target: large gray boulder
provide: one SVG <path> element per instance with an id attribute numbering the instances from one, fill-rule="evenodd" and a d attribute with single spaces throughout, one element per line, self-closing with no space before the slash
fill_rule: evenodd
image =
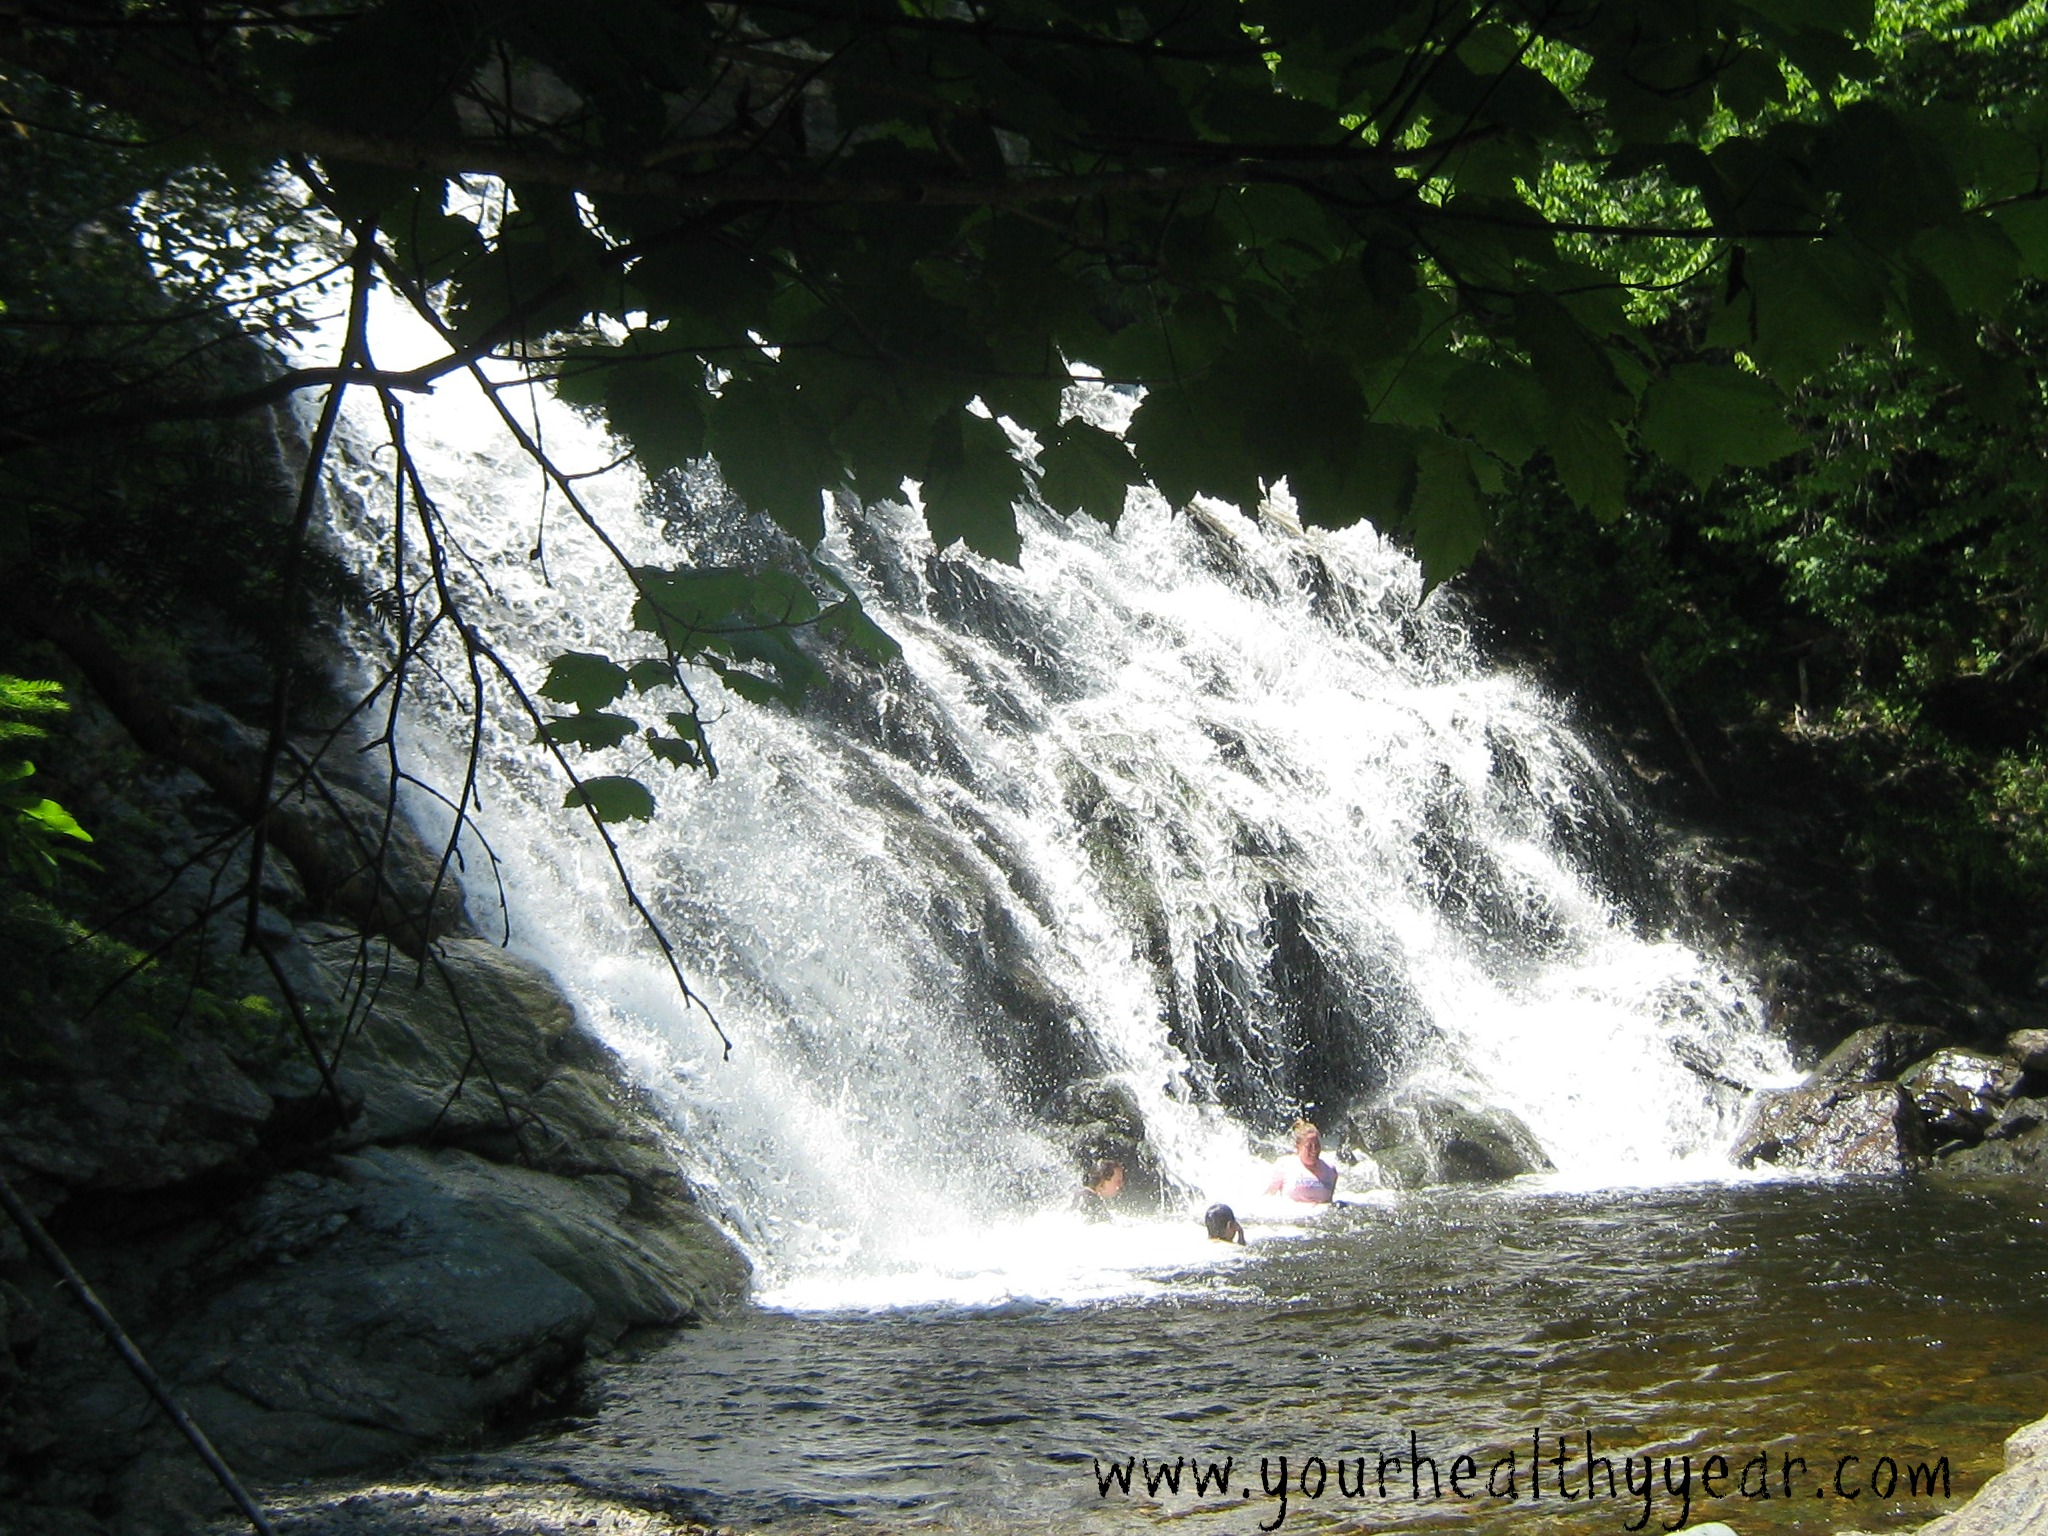
<path id="1" fill-rule="evenodd" d="M 194 1026 L 169 1037 L 76 1028 L 54 1013 L 8 1038 L 27 1054 L 0 1078 L 0 1167 L 28 1189 L 81 1267 L 231 1459 L 251 1478 L 301 1478 L 395 1461 L 552 1400 L 580 1361 L 635 1328 L 685 1323 L 744 1294 L 747 1262 L 694 1203 L 670 1133 L 542 971 L 481 940 L 443 939 L 421 985 L 413 962 L 382 940 L 307 926 L 279 956 L 328 1051 L 349 1022 L 335 1077 L 354 1116 L 338 1129 L 317 1073 L 271 1042 Z M 193 1531 L 215 1506 L 219 1493 L 85 1321 L 0 1233 L 0 1534 L 92 1529 L 79 1507 L 113 1508 L 123 1536 Z M 344 987 L 350 970 L 378 984 L 351 1001 Z"/>
<path id="2" fill-rule="evenodd" d="M 273 1099 L 230 1054 L 220 1040 L 193 1031 L 148 1033 L 116 1023 L 82 1024 L 53 1012 L 9 1029 L 0 1043 L 0 1167 L 26 1179 L 33 1191 L 160 1189 L 217 1172 L 249 1156 L 274 1110 Z"/>
<path id="3" fill-rule="evenodd" d="M 1337 1138 L 1348 1149 L 1369 1154 L 1385 1185 L 1407 1189 L 1439 1184 L 1491 1183 L 1554 1167 L 1527 1125 L 1509 1111 L 1430 1092 L 1408 1092 L 1345 1117 L 1337 1126 Z"/>
<path id="4" fill-rule="evenodd" d="M 366 1465 L 419 1445 L 474 1432 L 592 1348 L 605 1347 L 630 1327 L 680 1323 L 722 1306 L 745 1285 L 746 1264 L 706 1222 L 651 1225 L 633 1220 L 623 1192 L 604 1183 L 494 1164 L 458 1150 L 374 1149 L 336 1160 L 329 1172 L 284 1174 L 235 1212 L 232 1236 L 207 1262 L 238 1276 L 164 1336 L 155 1351 L 226 1451 L 255 1475 L 299 1477 Z"/>
<path id="5" fill-rule="evenodd" d="M 434 1445 L 472 1437 L 509 1413 L 542 1405 L 562 1393 L 577 1362 L 634 1329 L 702 1318 L 743 1294 L 748 1267 L 725 1236 L 687 1205 L 671 1204 L 643 1218 L 624 1179 L 606 1175 L 577 1178 L 490 1162 L 456 1149 L 370 1148 L 312 1169 L 279 1174 L 208 1222 L 203 1233 L 177 1227 L 105 1248 L 74 1244 L 75 1255 L 138 1334 L 153 1363 L 244 1476 L 274 1482 L 387 1465 Z M 13 1492 L 23 1510 L 63 1504 L 65 1490 L 101 1476 L 117 1487 L 123 1536 L 165 1536 L 198 1528 L 221 1501 L 188 1450 L 75 1312 L 51 1312 L 30 1361 L 41 1378 L 33 1434 L 63 1454 Z"/>
<path id="6" fill-rule="evenodd" d="M 1906 1092 L 1894 1082 L 1806 1086 L 1759 1095 L 1731 1149 L 1731 1159 L 1746 1169 L 1762 1163 L 1780 1167 L 1840 1173 L 1897 1173 L 1923 1164 L 1930 1150 L 1925 1120 Z"/>
<path id="7" fill-rule="evenodd" d="M 381 938 L 364 938 L 348 930 L 308 925 L 304 963 L 295 977 L 310 1000 L 333 1017 L 353 1016 L 334 1070 L 339 1085 L 360 1110 L 345 1136 L 354 1145 L 426 1138 L 447 1142 L 490 1141 L 494 1150 L 515 1154 L 528 1099 L 552 1074 L 556 1049 L 574 1024 L 571 1007 L 545 972 L 485 939 L 441 939 L 422 965 Z"/>

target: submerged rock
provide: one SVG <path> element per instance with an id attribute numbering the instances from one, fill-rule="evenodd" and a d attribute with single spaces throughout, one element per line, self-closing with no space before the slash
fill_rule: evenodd
<path id="1" fill-rule="evenodd" d="M 1554 1167 L 1538 1141 L 1520 1119 L 1506 1109 L 1474 1105 L 1445 1095 L 1424 1092 L 1410 1093 L 1343 1118 L 1337 1136 L 1348 1147 L 1369 1154 L 1387 1186 L 1406 1189 L 1430 1185 L 1498 1182 Z"/>
<path id="2" fill-rule="evenodd" d="M 1731 1159 L 1744 1168 L 1761 1164 L 1840 1173 L 1895 1173 L 1920 1165 L 1930 1152 L 1926 1122 L 1906 1091 L 1894 1082 L 1854 1084 L 1810 1084 L 1760 1095 L 1730 1150 Z"/>

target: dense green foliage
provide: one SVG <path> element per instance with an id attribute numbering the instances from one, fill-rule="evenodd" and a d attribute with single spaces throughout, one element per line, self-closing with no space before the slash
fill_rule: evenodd
<path id="1" fill-rule="evenodd" d="M 1545 450 L 1575 501 L 1619 513 L 1628 433 L 1695 474 L 1786 452 L 1775 392 L 1896 321 L 1996 409 L 2017 381 L 1972 333 L 2022 268 L 2048 261 L 2039 160 L 2048 122 L 2039 109 L 1985 117 L 1855 91 L 1871 17 L 1852 0 L 1535 6 L 1164 3 L 1115 12 L 1038 0 L 978 12 L 907 4 L 459 6 L 165 7 L 36 7 L 3 48 L 16 64 L 213 148 L 252 196 L 279 157 L 317 156 L 319 196 L 377 249 L 390 280 L 434 295 L 456 366 L 485 350 L 534 347 L 660 467 L 711 450 L 744 498 L 813 537 L 824 487 L 888 496 L 916 478 L 936 533 L 996 554 L 1015 548 L 1009 502 L 1022 491 L 1006 436 L 960 408 L 975 396 L 1039 433 L 1050 498 L 1113 517 L 1140 474 L 1178 501 L 1200 491 L 1248 502 L 1283 474 L 1312 518 L 1406 522 L 1439 574 L 1467 558 L 1485 530 L 1480 492 Z M 1762 376 L 1710 357 L 1670 371 L 1627 312 L 1627 284 L 1665 278 L 1678 249 L 1693 278 L 1739 295 L 1717 340 L 1744 345 Z M 1127 445 L 1059 415 L 1074 362 L 1149 389 Z M 1587 216 L 1564 201 L 1589 180 L 1635 184 L 1642 223 Z M 443 211 L 465 173 L 497 176 L 495 228 Z M 604 339 L 572 340 L 598 314 L 618 324 Z"/>
<path id="2" fill-rule="evenodd" d="M 27 782 L 35 776 L 34 763 L 23 754 L 28 745 L 47 736 L 46 721 L 66 708 L 58 684 L 47 680 L 28 680 L 0 673 L 0 865 L 21 876 L 46 884 L 63 862 L 82 862 L 84 857 L 75 844 L 93 840 L 68 811 Z"/>
<path id="3" fill-rule="evenodd" d="M 2048 115 L 2039 6 L 1804 0 L 290 0 L 237 5 L 38 0 L 0 26 L 0 102 L 14 119 L 0 332 L 0 546 L 68 573 L 78 600 L 111 609 L 209 541 L 151 534 L 189 527 L 195 506 L 245 530 L 250 610 L 290 622 L 308 581 L 297 525 L 250 516 L 201 482 L 175 488 L 184 523 L 124 511 L 188 448 L 198 475 L 221 461 L 208 424 L 341 380 L 398 408 L 407 392 L 488 357 L 550 379 L 636 447 L 650 473 L 713 454 L 731 487 L 803 541 L 822 529 L 821 492 L 889 498 L 913 483 L 935 538 L 1015 557 L 1014 502 L 1113 517 L 1142 483 L 1251 503 L 1282 477 L 1309 519 L 1404 529 L 1433 581 L 1497 546 L 1545 592 L 1577 642 L 1645 654 L 1689 707 L 1721 719 L 1798 717 L 1846 742 L 1931 733 L 1995 865 L 2023 871 L 2040 858 L 2038 739 L 2025 721 L 1987 731 L 1968 680 L 2021 678 L 2040 642 L 2038 290 L 2048 273 Z M 655 655 L 565 658 L 539 694 L 575 709 L 534 726 L 557 751 L 643 739 L 655 758 L 710 771 L 696 708 L 665 712 L 666 731 L 619 701 L 681 680 L 680 662 L 716 670 L 730 688 L 791 697 L 812 666 L 797 630 L 886 649 L 829 578 L 625 570 Z M 332 362 L 258 377 L 230 341 L 298 321 L 316 242 L 302 208 L 326 223 L 335 272 L 390 286 L 440 331 L 445 353 L 400 375 L 379 368 L 359 329 Z M 1145 390 L 1120 439 L 1068 414 L 1077 369 Z M 52 470 L 66 442 L 170 432 L 142 456 L 100 456 L 85 478 Z M 644 786 L 609 776 L 573 789 L 599 819 L 646 815 Z"/>
<path id="4" fill-rule="evenodd" d="M 1789 747 L 1815 762 L 1855 813 L 1842 818 L 1835 854 L 1856 870 L 1897 869 L 1901 894 L 1978 925 L 2022 928 L 2048 901 L 2048 527 L 2048 416 L 2040 388 L 2048 363 L 2048 285 L 2030 280 L 2005 296 L 1981 336 L 2018 387 L 2000 399 L 1973 396 L 1897 331 L 1881 332 L 1816 371 L 1796 392 L 1791 416 L 1808 446 L 1781 466 L 1733 475 L 1703 490 L 1638 464 L 1627 516 L 1605 529 L 1572 523 L 1536 485 L 1506 512 L 1494 547 L 1545 612 L 1552 641 L 1582 676 L 1637 675 L 1640 658 L 1677 699 L 1711 758 L 1739 772 L 1742 758 Z M 1999 115 L 2025 109 L 2048 52 L 2048 9 L 2036 4 L 1987 18 L 1956 5 L 1892 8 L 1878 42 L 1881 69 L 1863 90 L 1915 108 Z M 1726 323 L 1725 310 L 1698 299 L 1665 312 L 1665 346 L 1682 352 Z M 1766 784 L 1750 789 L 1775 810 L 1791 809 Z"/>

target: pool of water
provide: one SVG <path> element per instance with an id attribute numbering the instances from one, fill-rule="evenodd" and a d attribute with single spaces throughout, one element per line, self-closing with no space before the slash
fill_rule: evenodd
<path id="1" fill-rule="evenodd" d="M 1500 1531 L 1611 1532 L 1724 1519 L 1740 1533 L 1903 1529 L 1956 1506 L 1998 1468 L 2001 1439 L 2048 1408 L 2048 1197 L 1917 1181 L 1715 1184 L 1587 1193 L 1537 1188 L 1419 1192 L 1294 1223 L 1253 1223 L 1245 1250 L 1186 1242 L 1182 1225 L 1134 1223 L 1112 1233 L 1062 1227 L 1065 1242 L 1160 1243 L 1166 1262 L 1134 1266 L 1125 1293 L 1077 1301 L 992 1296 L 984 1305 L 747 1310 L 599 1371 L 587 1415 L 489 1459 L 516 1476 L 568 1476 L 601 1490 L 679 1498 L 706 1516 L 772 1530 L 1029 1532 Z M 1951 1496 L 1910 1490 L 1914 1469 L 1945 1459 Z M 1180 1461 L 1180 1488 L 1146 1492 L 1147 1468 Z M 1137 1458 L 1130 1493 L 1104 1472 Z"/>

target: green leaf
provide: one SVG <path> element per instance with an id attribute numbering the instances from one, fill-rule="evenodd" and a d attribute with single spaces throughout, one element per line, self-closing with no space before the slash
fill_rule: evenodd
<path id="1" fill-rule="evenodd" d="M 601 712 L 588 712 L 571 716 L 551 718 L 543 723 L 540 733 L 545 740 L 558 744 L 574 744 L 590 750 L 614 747 L 640 729 L 636 721 L 619 715 Z"/>
<path id="2" fill-rule="evenodd" d="M 871 619 L 858 599 L 850 595 L 847 599 L 828 607 L 813 626 L 818 634 L 836 636 L 876 662 L 885 663 L 899 659 L 902 653 L 899 643 Z"/>
<path id="3" fill-rule="evenodd" d="M 777 681 L 712 658 L 709 663 L 725 687 L 745 701 L 758 705 L 766 705 L 792 702 L 790 690 Z"/>
<path id="4" fill-rule="evenodd" d="M 50 835 L 67 837 L 86 842 L 93 842 L 92 838 L 66 809 L 53 800 L 45 798 L 23 808 L 21 814 Z"/>
<path id="5" fill-rule="evenodd" d="M 719 766 L 703 727 L 702 721 L 693 713 L 671 712 L 666 716 L 667 722 L 683 743 L 694 748 L 697 761 L 690 766 L 701 765 L 711 779 L 716 780 L 719 774 Z M 654 732 L 649 732 L 650 741 L 654 740 Z"/>
<path id="6" fill-rule="evenodd" d="M 1709 326 L 1707 342 L 1747 353 L 1758 367 L 1786 386 L 1799 383 L 1834 363 L 1846 346 L 1875 344 L 1885 333 L 1887 298 L 1883 265 L 1838 243 L 1815 241 L 1766 243 L 1751 251 L 1739 269 L 1739 290 Z"/>
<path id="7" fill-rule="evenodd" d="M 1520 468 L 1541 446 L 1544 418 L 1541 393 L 1531 372 L 1520 366 L 1477 361 L 1463 365 L 1451 378 L 1443 393 L 1443 418 L 1449 426 L 1507 464 Z"/>
<path id="8" fill-rule="evenodd" d="M 1726 467 L 1766 465 L 1805 446 L 1803 437 L 1784 420 L 1782 399 L 1767 382 L 1729 365 L 1713 363 L 1679 364 L 1646 391 L 1639 430 L 1644 445 L 1704 488 Z"/>
<path id="9" fill-rule="evenodd" d="M 1071 420 L 1050 434 L 1038 458 L 1043 471 L 1038 490 L 1047 505 L 1064 514 L 1082 511 L 1113 527 L 1121 516 L 1129 490 L 1138 476 L 1138 466 L 1127 446 L 1116 436 L 1081 420 Z"/>
<path id="10" fill-rule="evenodd" d="M 1917 233 L 1958 218 L 1963 208 L 1953 174 L 1933 143 L 1897 114 L 1870 100 L 1855 102 L 1844 109 L 1821 144 L 1814 166 L 1825 182 L 1839 189 L 1841 218 L 1851 233 L 1877 251 L 1889 253 L 1906 244 Z"/>
<path id="11" fill-rule="evenodd" d="M 2009 359 L 1993 357 L 1977 342 L 1976 325 L 1957 310 L 1946 287 L 1932 272 L 1917 264 L 1910 269 L 1907 282 L 1907 303 L 1917 351 L 1941 366 L 1962 384 L 1967 400 L 1988 419 L 2005 425 L 2016 419 L 2028 388 L 2024 377 Z"/>
<path id="12" fill-rule="evenodd" d="M 635 691 L 646 692 L 656 687 L 674 685 L 677 681 L 676 668 L 668 661 L 649 658 L 633 662 L 627 671 L 627 682 Z"/>
<path id="13" fill-rule="evenodd" d="M 1615 372 L 1606 348 L 1552 295 L 1537 290 L 1517 294 L 1514 303 L 1515 335 L 1529 351 L 1545 396 L 1557 410 L 1612 420 L 1626 413 L 1631 403 Z"/>
<path id="14" fill-rule="evenodd" d="M 1786 101 L 1787 89 L 1782 70 L 1776 59 L 1757 49 L 1744 49 L 1720 74 L 1716 83 L 1723 104 L 1739 118 L 1752 118 L 1768 106 Z"/>
<path id="15" fill-rule="evenodd" d="M 654 798 L 645 785 L 634 779 L 622 776 L 606 776 L 586 780 L 568 792 L 563 803 L 565 808 L 587 808 L 601 822 L 616 823 L 634 820 L 652 820 L 656 809 Z"/>
<path id="16" fill-rule="evenodd" d="M 1133 417 L 1127 440 L 1151 482 L 1177 507 L 1204 493 L 1243 507 L 1255 506 L 1260 492 L 1258 476 L 1247 451 L 1237 414 L 1228 400 L 1216 398 L 1211 391 L 1163 385 L 1149 393 Z"/>
<path id="17" fill-rule="evenodd" d="M 685 466 L 705 456 L 707 432 L 703 410 L 704 374 L 702 362 L 692 356 L 618 368 L 603 394 L 607 418 L 614 432 L 628 440 L 649 477 Z"/>
<path id="18" fill-rule="evenodd" d="M 710 648 L 728 648 L 732 635 L 765 627 L 799 625 L 815 619 L 820 611 L 817 599 L 800 575 L 775 569 L 757 572 L 715 567 L 684 569 L 641 567 L 633 573 L 641 594 L 631 613 L 635 627 L 654 634 L 680 656 L 692 660 Z"/>
<path id="19" fill-rule="evenodd" d="M 1986 316 L 1998 314 L 2011 296 L 2019 275 L 2022 254 L 2005 230 L 1988 217 L 1978 216 L 1947 223 L 1918 236 L 1910 248 L 1910 254 L 1940 279 L 1958 309 Z"/>
<path id="20" fill-rule="evenodd" d="M 2019 253 L 2024 274 L 2033 278 L 2048 278 L 2048 200 L 2037 200 L 2005 206 L 1997 210 L 1994 216 Z"/>
<path id="21" fill-rule="evenodd" d="M 1015 565 L 1022 547 L 1013 506 L 1023 493 L 1021 471 L 1006 434 L 996 422 L 962 410 L 945 414 L 934 427 L 922 488 L 926 520 L 935 545 L 942 549 L 958 539 L 979 555 Z"/>
<path id="22" fill-rule="evenodd" d="M 546 680 L 539 690 L 540 696 L 554 701 L 573 705 L 580 710 L 600 709 L 618 698 L 625 690 L 629 677 L 627 670 L 605 657 L 587 653 L 566 653 L 553 660 Z"/>
<path id="23" fill-rule="evenodd" d="M 1560 480 L 1568 494 L 1602 521 L 1614 521 L 1626 510 L 1627 461 L 1623 443 L 1611 425 L 1597 416 L 1553 409 L 1548 444 Z"/>
<path id="24" fill-rule="evenodd" d="M 694 742 L 678 738 L 662 737 L 650 729 L 644 738 L 651 754 L 660 760 L 675 766 L 694 768 L 703 767 L 703 760 Z"/>
<path id="25" fill-rule="evenodd" d="M 800 394 L 778 381 L 763 377 L 730 380 L 709 407 L 709 445 L 727 482 L 749 507 L 766 514 L 806 547 L 817 542 L 824 532 L 822 495 L 839 486 L 845 469 L 830 447 L 829 422 L 813 418 Z"/>
<path id="26" fill-rule="evenodd" d="M 1782 25 L 1802 29 L 1838 32 L 1861 35 L 1871 28 L 1874 13 L 1872 0 L 1744 0 L 1745 8 Z"/>
<path id="27" fill-rule="evenodd" d="M 1465 449 L 1439 435 L 1430 433 L 1423 438 L 1417 452 L 1417 474 L 1410 516 L 1415 554 L 1423 569 L 1425 594 L 1470 564 L 1489 532 L 1490 520 L 1474 480 Z"/>

